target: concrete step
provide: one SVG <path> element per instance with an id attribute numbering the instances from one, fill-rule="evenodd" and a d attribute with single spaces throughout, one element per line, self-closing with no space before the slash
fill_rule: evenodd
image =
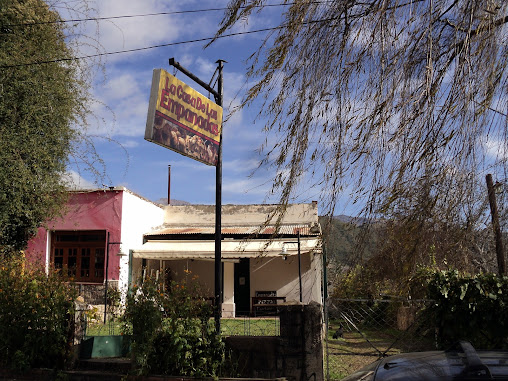
<path id="1" fill-rule="evenodd" d="M 75 371 L 89 371 L 110 372 L 127 374 L 131 369 L 131 358 L 104 358 L 82 359 L 78 360 L 76 364 Z"/>

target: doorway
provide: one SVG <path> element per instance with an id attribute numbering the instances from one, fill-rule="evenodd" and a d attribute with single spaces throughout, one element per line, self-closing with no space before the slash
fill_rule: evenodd
<path id="1" fill-rule="evenodd" d="M 249 258 L 241 258 L 239 263 L 235 263 L 234 268 L 234 294 L 236 309 L 236 316 L 246 316 L 250 314 L 250 262 Z"/>

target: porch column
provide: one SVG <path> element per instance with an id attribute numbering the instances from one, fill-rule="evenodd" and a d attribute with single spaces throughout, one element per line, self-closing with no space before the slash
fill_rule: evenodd
<path id="1" fill-rule="evenodd" d="M 234 262 L 224 262 L 224 275 L 223 273 L 224 281 L 224 291 L 223 289 L 224 300 L 222 304 L 222 318 L 228 318 L 235 317 L 234 287 Z"/>

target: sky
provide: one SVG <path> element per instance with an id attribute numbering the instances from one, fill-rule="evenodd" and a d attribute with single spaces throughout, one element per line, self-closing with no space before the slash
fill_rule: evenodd
<path id="1" fill-rule="evenodd" d="M 231 110 L 240 103 L 246 87 L 246 61 L 265 36 L 266 32 L 223 38 L 205 49 L 206 42 L 188 43 L 104 57 L 105 75 L 99 72 L 94 80 L 93 95 L 96 100 L 87 133 L 100 136 L 94 140 L 95 147 L 106 164 L 106 178 L 102 180 L 95 178 L 82 164 L 71 162 L 69 170 L 78 187 L 123 186 L 152 201 L 167 197 L 168 165 L 171 165 L 171 199 L 181 200 L 196 204 L 215 204 L 215 167 L 206 165 L 148 141 L 144 138 L 153 68 L 163 68 L 207 97 L 208 93 L 193 81 L 169 65 L 168 60 L 172 57 L 183 66 L 207 83 L 212 78 L 219 59 L 227 61 L 224 65 L 224 116 L 228 119 L 223 126 L 223 153 L 222 204 L 253 204 L 277 202 L 277 198 L 267 198 L 273 175 L 269 170 L 256 171 L 260 157 L 257 150 L 264 141 L 263 120 L 254 120 L 259 110 L 255 105 L 231 115 Z M 223 16 L 223 10 L 114 19 L 99 21 L 99 42 L 106 52 L 118 51 L 206 38 L 214 35 Z M 105 17 L 199 10 L 226 7 L 226 0 L 208 1 L 102 0 L 96 2 L 97 17 Z M 282 7 L 271 7 L 253 15 L 244 25 L 235 26 L 232 32 L 242 32 L 276 26 Z M 95 32 L 96 22 L 87 27 L 90 34 Z M 311 195 L 307 195 L 301 202 L 310 202 Z"/>
<path id="2" fill-rule="evenodd" d="M 250 33 L 220 39 L 205 49 L 206 42 L 185 42 L 213 37 L 223 16 L 229 0 L 96 0 L 84 0 L 96 8 L 95 16 L 110 19 L 84 23 L 85 35 L 94 37 L 98 29 L 97 41 L 85 40 L 80 55 L 93 54 L 95 50 L 86 48 L 90 41 L 92 46 L 100 44 L 102 52 L 113 52 L 162 45 L 171 45 L 157 48 L 102 56 L 105 72 L 98 71 L 93 80 L 93 105 L 87 133 L 96 136 L 93 144 L 106 165 L 104 177 L 98 179 L 80 162 L 71 161 L 68 169 L 78 188 L 112 186 L 124 186 L 141 196 L 153 201 L 168 197 L 168 165 L 171 165 L 171 198 L 197 204 L 215 204 L 215 167 L 209 166 L 145 140 L 144 136 L 153 69 L 163 68 L 207 97 L 207 92 L 182 73 L 169 66 L 168 61 L 172 57 L 190 71 L 207 83 L 212 77 L 219 59 L 224 60 L 224 116 L 227 121 L 223 125 L 223 153 L 222 204 L 247 204 L 274 203 L 278 201 L 277 195 L 268 197 L 275 173 L 268 168 L 256 169 L 261 158 L 257 151 L 267 138 L 263 130 L 266 121 L 258 115 L 260 104 L 255 102 L 232 115 L 232 110 L 240 103 L 246 90 L 253 82 L 247 83 L 246 72 L 249 65 L 248 58 L 262 42 L 268 32 Z M 284 6 L 270 6 L 252 14 L 242 25 L 236 25 L 230 32 L 241 33 L 278 26 Z M 309 202 L 320 199 L 319 188 L 308 189 L 302 184 L 293 202 Z M 356 215 L 361 205 L 353 205 L 343 196 L 334 214 Z M 489 140 L 486 149 L 488 155 L 505 155 L 505 150 L 499 150 L 503 142 Z M 59 8 L 62 18 L 76 18 L 77 14 L 67 15 Z M 353 193 L 355 189 L 345 189 L 344 194 Z M 274 0 L 267 3 L 276 5 L 281 2 Z M 67 0 L 72 5 L 81 1 Z M 66 0 L 45 0 L 52 3 Z M 139 17 L 117 17 L 143 15 Z"/>

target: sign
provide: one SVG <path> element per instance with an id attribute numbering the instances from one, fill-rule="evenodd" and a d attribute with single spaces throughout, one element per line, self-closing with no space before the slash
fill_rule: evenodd
<path id="1" fill-rule="evenodd" d="M 162 69 L 154 69 L 153 74 L 146 128 L 145 133 L 145 140 L 155 143 L 209 165 L 216 165 L 221 134 L 223 110 L 218 105 Z"/>

